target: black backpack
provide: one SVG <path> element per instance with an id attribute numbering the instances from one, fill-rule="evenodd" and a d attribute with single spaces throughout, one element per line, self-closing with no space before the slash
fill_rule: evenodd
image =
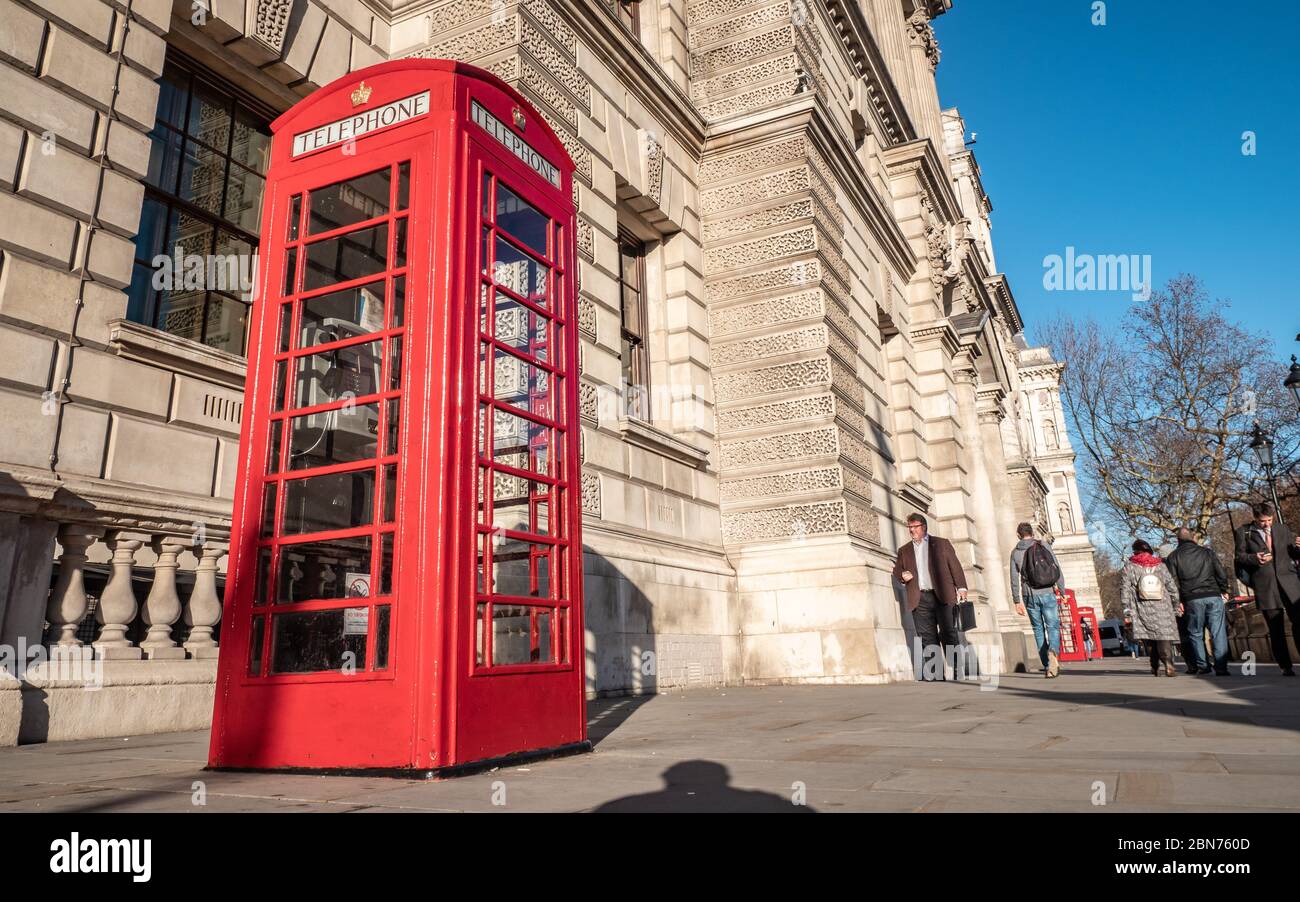
<path id="1" fill-rule="evenodd" d="M 1026 549 L 1022 566 L 1022 574 L 1031 588 L 1038 589 L 1045 589 L 1055 586 L 1060 578 L 1060 571 L 1053 557 L 1046 547 L 1040 541 L 1035 541 Z"/>

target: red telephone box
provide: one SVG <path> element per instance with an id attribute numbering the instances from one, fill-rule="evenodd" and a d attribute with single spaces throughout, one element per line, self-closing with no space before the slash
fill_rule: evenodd
<path id="1" fill-rule="evenodd" d="M 1061 590 L 1057 597 L 1060 619 L 1061 649 L 1058 656 L 1061 661 L 1084 661 L 1086 656 L 1079 619 L 1080 611 L 1073 590 Z"/>
<path id="2" fill-rule="evenodd" d="M 370 770 L 425 777 L 449 774 L 506 757 L 547 755 L 588 748 L 585 729 L 573 164 L 547 123 L 517 92 L 484 70 L 450 61 L 402 60 L 365 68 L 318 90 L 275 121 L 248 366 L 245 409 L 209 765 L 213 767 Z"/>

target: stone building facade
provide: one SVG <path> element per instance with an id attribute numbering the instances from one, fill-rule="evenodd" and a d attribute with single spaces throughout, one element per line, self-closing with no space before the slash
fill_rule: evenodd
<path id="1" fill-rule="evenodd" d="M 530 98 L 564 142 L 577 167 L 588 688 L 591 693 L 642 692 L 697 685 L 910 680 L 910 619 L 888 574 L 909 513 L 919 510 L 957 547 L 979 604 L 979 628 L 967 636 L 995 669 L 1026 660 L 1026 622 L 1011 609 L 1005 574 L 1016 522 L 1027 518 L 1058 539 L 1073 586 L 1097 586 L 1056 389 L 1061 365 L 1026 344 L 1016 300 L 994 261 L 989 202 L 958 111 L 941 107 L 933 77 L 941 54 L 931 24 L 950 0 L 0 0 L 0 476 L 0 642 L 94 647 L 104 691 L 70 691 L 51 668 L 0 683 L 0 742 L 202 726 L 209 713 L 242 400 L 248 293 L 225 285 L 164 292 L 150 286 L 154 254 L 255 251 L 268 121 L 319 86 L 378 61 L 408 57 L 456 58 L 490 70 Z"/>

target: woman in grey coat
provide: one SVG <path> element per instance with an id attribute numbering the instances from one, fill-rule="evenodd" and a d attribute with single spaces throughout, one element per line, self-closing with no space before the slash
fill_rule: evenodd
<path id="1" fill-rule="evenodd" d="M 1133 638 L 1146 642 L 1150 658 L 1151 669 L 1154 676 L 1175 676 L 1176 672 L 1173 662 L 1173 644 L 1179 637 L 1176 618 L 1183 613 L 1176 581 L 1165 564 L 1145 541 L 1137 540 L 1132 545 L 1134 553 L 1121 571 L 1121 598 L 1125 623 L 1131 625 Z M 1143 592 L 1144 576 L 1146 585 Z"/>

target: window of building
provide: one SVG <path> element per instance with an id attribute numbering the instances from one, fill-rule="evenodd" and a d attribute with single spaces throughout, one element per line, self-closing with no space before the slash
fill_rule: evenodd
<path id="1" fill-rule="evenodd" d="M 269 114 L 237 95 L 236 90 L 184 59 L 169 59 L 162 77 L 142 214 L 129 293 L 128 319 L 234 354 L 245 354 L 251 295 L 270 142 Z M 160 254 L 172 260 L 160 269 L 153 261 Z"/>
<path id="2" fill-rule="evenodd" d="M 639 37 L 641 32 L 638 0 L 617 0 L 616 5 L 618 19 L 635 35 Z"/>
<path id="3" fill-rule="evenodd" d="M 646 245 L 630 233 L 620 229 L 619 238 L 620 261 L 619 266 L 622 378 L 625 391 L 625 411 L 628 416 L 644 420 L 649 418 L 648 400 L 650 379 L 647 316 L 645 290 L 645 267 Z"/>

